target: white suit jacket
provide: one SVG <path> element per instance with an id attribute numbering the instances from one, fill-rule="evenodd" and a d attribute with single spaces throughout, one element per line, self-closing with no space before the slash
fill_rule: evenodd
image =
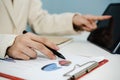
<path id="1" fill-rule="evenodd" d="M 72 18 L 74 14 L 72 13 L 66 13 L 58 15 L 55 14 L 53 15 L 48 14 L 45 10 L 42 9 L 42 5 L 40 0 L 14 0 L 14 3 L 11 2 L 11 0 L 0 0 L 0 58 L 4 58 L 5 57 L 6 49 L 13 44 L 14 40 L 16 36 L 17 35 L 22 34 L 22 31 L 25 30 L 27 23 L 28 23 L 35 32 L 39 34 L 57 34 L 55 33 L 64 34 L 68 34 L 72 33 L 72 34 L 76 33 L 73 28 L 72 23 Z"/>

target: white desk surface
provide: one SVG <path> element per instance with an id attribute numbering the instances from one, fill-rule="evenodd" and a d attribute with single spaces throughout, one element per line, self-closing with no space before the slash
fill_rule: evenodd
<path id="1" fill-rule="evenodd" d="M 61 46 L 60 52 L 72 54 L 78 55 L 89 56 L 103 56 L 110 61 L 104 65 L 100 67 L 88 74 L 79 79 L 80 80 L 120 80 L 120 62 L 119 64 L 120 60 L 120 55 L 115 55 L 111 54 L 108 52 L 90 43 L 86 41 L 82 41 L 78 40 L 80 41 L 74 41 L 68 44 L 63 47 Z"/>
<path id="2" fill-rule="evenodd" d="M 108 58 L 109 62 L 102 66 L 98 68 L 92 72 L 86 75 L 79 79 L 80 80 L 120 80 L 120 62 L 119 64 L 120 60 L 120 55 L 117 55 L 111 54 L 108 52 L 100 48 L 95 45 L 94 45 L 89 42 L 83 41 L 79 42 L 81 41 L 77 42 L 78 41 L 74 42 L 73 42 L 69 44 L 64 46 L 64 47 L 61 48 L 62 51 L 65 51 L 65 53 L 76 54 L 76 55 L 91 56 L 104 56 L 107 60 Z"/>

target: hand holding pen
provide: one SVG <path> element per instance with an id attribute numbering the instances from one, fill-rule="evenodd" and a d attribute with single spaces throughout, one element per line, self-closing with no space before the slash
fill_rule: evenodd
<path id="1" fill-rule="evenodd" d="M 38 36 L 32 33 L 29 33 L 28 31 L 28 33 L 16 36 L 16 37 L 13 44 L 7 49 L 7 55 L 10 57 L 17 59 L 28 60 L 32 58 L 32 59 L 37 57 L 36 51 L 34 50 L 37 50 L 41 52 L 47 56 L 51 59 L 55 59 L 55 55 L 54 54 L 51 50 L 46 47 L 47 46 L 56 51 L 57 50 L 59 49 L 58 46 L 53 43 L 49 41 L 45 38 Z"/>
<path id="2" fill-rule="evenodd" d="M 52 50 L 52 53 L 60 58 L 65 59 L 66 59 L 63 55 L 56 50 L 51 48 L 46 45 L 44 46 L 47 47 L 51 52 Z M 28 32 L 25 30 L 24 29 L 23 34 L 26 34 Z"/>

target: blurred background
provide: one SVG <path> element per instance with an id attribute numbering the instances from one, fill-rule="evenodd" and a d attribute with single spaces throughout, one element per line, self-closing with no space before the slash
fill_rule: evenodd
<path id="1" fill-rule="evenodd" d="M 113 3 L 120 3 L 120 0 L 42 0 L 43 4 L 43 8 L 45 9 L 50 13 L 56 13 L 71 12 L 79 12 L 83 14 L 88 14 L 101 15 L 105 9 L 108 5 L 108 4 Z"/>
<path id="2" fill-rule="evenodd" d="M 82 14 L 89 14 L 98 15 L 102 15 L 102 14 L 106 8 L 110 3 L 120 3 L 120 0 L 42 0 L 43 4 L 43 9 L 46 9 L 49 13 L 53 14 L 54 13 L 59 14 L 65 12 L 78 12 Z M 86 40 L 89 34 L 89 32 L 82 32 L 82 34 L 79 34 L 75 36 L 71 36 L 74 37 L 75 37 L 76 40 L 82 40 L 82 41 Z"/>
<path id="3" fill-rule="evenodd" d="M 82 14 L 89 14 L 98 15 L 102 15 L 102 14 L 106 8 L 110 3 L 120 3 L 120 0 L 41 0 L 43 4 L 42 8 L 48 11 L 49 13 L 54 14 L 58 14 L 66 12 L 78 12 Z M 82 33 L 75 36 L 70 36 L 71 37 L 75 38 L 73 37 L 75 37 L 76 40 L 82 40 L 82 41 L 86 40 L 89 34 L 89 32 L 82 32 Z M 28 30 L 30 31 L 30 29 L 28 26 L 27 29 Z"/>

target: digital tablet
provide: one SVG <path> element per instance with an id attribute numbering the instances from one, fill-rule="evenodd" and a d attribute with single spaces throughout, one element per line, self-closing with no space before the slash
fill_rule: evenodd
<path id="1" fill-rule="evenodd" d="M 102 21 L 98 21 L 97 24 L 98 28 L 92 32 L 90 34 L 87 39 L 88 41 L 108 51 L 111 53 L 116 54 L 120 54 L 120 3 L 113 3 L 109 5 L 108 6 L 104 12 L 103 15 L 111 15 L 112 17 L 111 19 Z"/>

